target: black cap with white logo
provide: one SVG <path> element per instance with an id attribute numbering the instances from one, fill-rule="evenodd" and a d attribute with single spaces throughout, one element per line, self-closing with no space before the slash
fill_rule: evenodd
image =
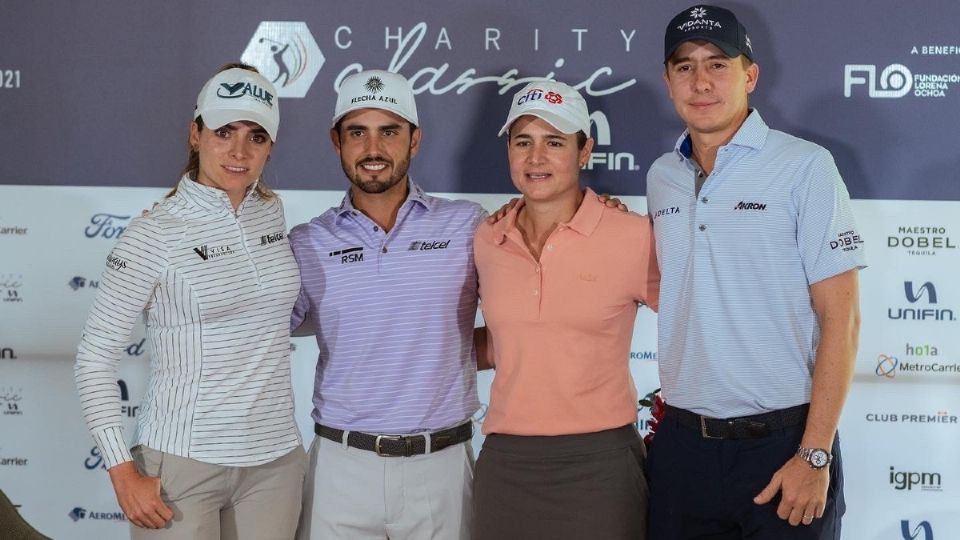
<path id="1" fill-rule="evenodd" d="M 733 12 L 723 8 L 709 5 L 695 5 L 676 15 L 667 26 L 664 43 L 665 50 L 664 59 L 665 64 L 677 48 L 685 42 L 693 40 L 705 40 L 717 46 L 728 56 L 732 58 L 743 55 L 753 62 L 753 52 L 751 43 L 745 28 L 739 21 Z"/>

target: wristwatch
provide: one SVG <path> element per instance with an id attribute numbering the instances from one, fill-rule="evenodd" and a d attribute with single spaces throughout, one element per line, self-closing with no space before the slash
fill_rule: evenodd
<path id="1" fill-rule="evenodd" d="M 833 457 L 830 453 L 823 449 L 817 448 L 806 448 L 799 446 L 797 452 L 797 456 L 798 456 L 809 464 L 811 468 L 818 470 L 822 469 L 831 463 Z"/>

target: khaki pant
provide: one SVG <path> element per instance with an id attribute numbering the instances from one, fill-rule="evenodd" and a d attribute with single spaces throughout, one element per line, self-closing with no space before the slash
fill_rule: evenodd
<path id="1" fill-rule="evenodd" d="M 472 505 L 473 451 L 469 441 L 445 448 L 435 453 L 405 457 L 382 457 L 371 451 L 357 449 L 316 436 L 309 452 L 309 469 L 304 484 L 303 511 L 297 537 L 301 540 L 465 540 L 469 538 Z"/>
<path id="2" fill-rule="evenodd" d="M 133 449 L 133 456 L 142 474 L 160 477 L 162 500 L 174 511 L 174 519 L 163 529 L 146 529 L 131 525 L 131 539 L 136 540 L 211 539 L 289 540 L 293 539 L 301 507 L 302 487 L 306 464 L 306 456 L 302 447 L 298 447 L 286 455 L 266 464 L 250 467 L 235 467 L 215 465 L 157 451 L 141 445 Z"/>

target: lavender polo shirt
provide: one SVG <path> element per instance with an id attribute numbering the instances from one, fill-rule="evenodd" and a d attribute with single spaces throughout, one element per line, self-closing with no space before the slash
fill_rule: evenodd
<path id="1" fill-rule="evenodd" d="M 291 230 L 289 239 L 301 271 L 301 290 L 292 315 L 291 326 L 296 329 L 308 316 L 316 326 L 319 354 L 314 388 L 312 417 L 317 423 L 345 430 L 392 434 L 412 433 L 449 427 L 472 416 L 479 407 L 476 385 L 476 363 L 472 337 L 477 306 L 477 276 L 473 259 L 473 238 L 476 227 L 487 215 L 476 202 L 454 201 L 428 195 L 411 181 L 408 198 L 400 208 L 394 228 L 387 233 L 352 205 L 349 192 L 340 205 Z"/>

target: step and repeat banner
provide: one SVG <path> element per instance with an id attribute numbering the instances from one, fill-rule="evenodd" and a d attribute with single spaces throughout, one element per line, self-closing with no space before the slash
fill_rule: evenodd
<path id="1" fill-rule="evenodd" d="M 645 171 L 654 159 L 671 148 L 682 128 L 662 83 L 663 30 L 668 19 L 692 2 L 639 0 L 586 3 L 486 0 L 479 2 L 255 2 L 175 0 L 163 3 L 130 2 L 66 3 L 4 2 L 0 10 L 0 381 L 0 487 L 30 524 L 52 538 L 126 538 L 128 525 L 114 497 L 103 463 L 81 419 L 71 368 L 81 328 L 98 287 L 103 260 L 131 220 L 174 185 L 185 158 L 187 132 L 198 89 L 223 63 L 242 60 L 258 67 L 278 88 L 283 116 L 279 139 L 265 175 L 285 202 L 288 227 L 307 220 L 339 202 L 347 185 L 328 136 L 339 81 L 360 69 L 379 68 L 403 73 L 415 85 L 424 141 L 410 174 L 427 190 L 497 208 L 512 195 L 503 140 L 496 137 L 513 93 L 531 79 L 554 78 L 577 86 L 588 101 L 596 147 L 583 173 L 584 185 L 621 196 L 634 210 L 645 212 Z M 847 183 L 868 248 L 870 267 L 861 273 L 862 328 L 855 378 L 841 422 L 848 507 L 844 539 L 960 539 L 960 391 L 960 146 L 957 135 L 960 124 L 960 4 L 953 0 L 911 2 L 739 0 L 728 4 L 746 24 L 761 72 L 752 102 L 770 125 L 830 148 Z M 118 377 L 128 435 L 134 433 L 150 359 L 141 328 L 131 338 Z M 657 387 L 655 316 L 641 310 L 629 359 L 640 395 Z M 291 348 L 298 420 L 308 441 L 312 434 L 309 411 L 317 347 L 311 338 L 294 338 Z M 491 373 L 480 375 L 481 399 L 486 402 Z"/>

